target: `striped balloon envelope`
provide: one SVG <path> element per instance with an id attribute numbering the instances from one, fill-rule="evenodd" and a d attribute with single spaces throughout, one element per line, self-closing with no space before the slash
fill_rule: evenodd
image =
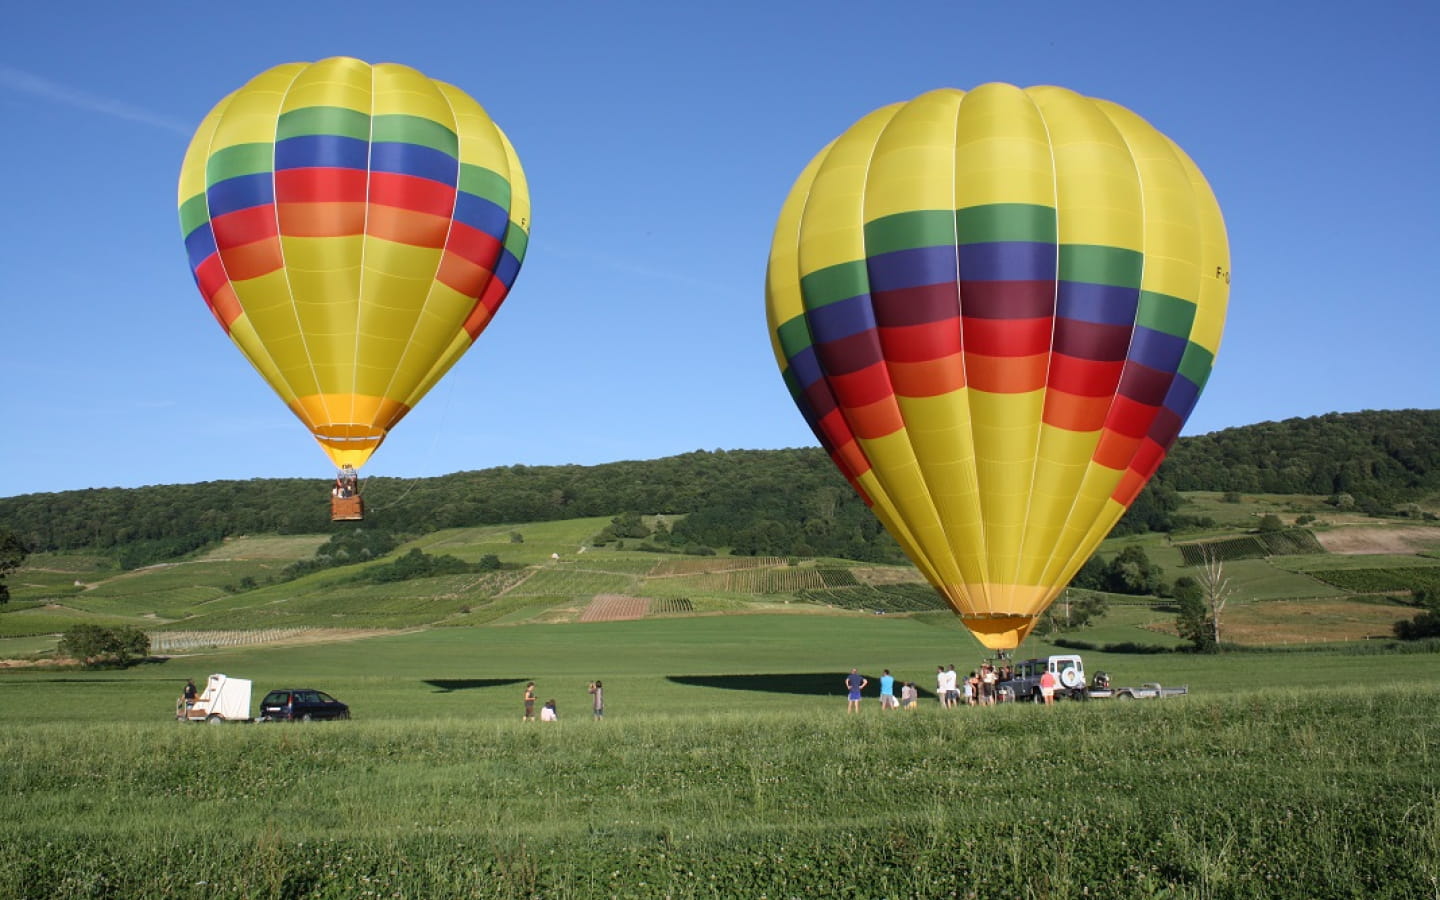
<path id="1" fill-rule="evenodd" d="M 212 313 L 244 355 L 339 466 L 361 467 L 392 429 L 473 343 L 504 300 L 519 270 L 528 242 L 530 208 L 527 184 L 512 145 L 479 104 L 463 92 L 404 66 L 335 58 L 272 67 L 220 102 L 200 124 L 184 159 L 179 180 L 180 221 L 194 278 Z"/>
<path id="2" fill-rule="evenodd" d="M 798 178 L 778 217 L 767 273 L 767 310 L 774 352 L 793 398 L 833 460 L 913 561 L 985 646 L 1001 650 L 1015 648 L 1128 508 L 1170 449 L 1207 379 L 1221 338 L 1229 287 L 1229 247 L 1219 206 L 1198 168 L 1172 141 L 1125 108 L 1058 88 L 987 84 L 968 92 L 946 89 L 874 111 L 821 151 Z"/>

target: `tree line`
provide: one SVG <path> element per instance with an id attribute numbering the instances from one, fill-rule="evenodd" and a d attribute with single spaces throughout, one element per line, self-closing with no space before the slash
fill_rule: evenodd
<path id="1" fill-rule="evenodd" d="M 370 522 L 392 533 L 418 535 L 442 528 L 661 513 L 671 518 L 658 542 L 674 548 L 730 547 L 739 555 L 828 556 L 878 562 L 902 562 L 900 550 L 818 447 L 774 450 L 700 451 L 648 461 L 624 461 L 591 466 L 507 466 L 424 479 L 370 478 L 364 484 Z M 1180 439 L 1154 480 L 1138 498 L 1114 533 L 1170 531 L 1201 524 L 1180 514 L 1180 491 L 1201 490 L 1323 494 L 1372 512 L 1398 511 L 1440 488 L 1440 410 L 1407 410 L 1338 414 L 1265 423 Z M 93 550 L 113 555 L 122 566 L 132 567 L 178 557 L 232 535 L 264 533 L 340 533 L 346 526 L 329 522 L 329 480 L 256 479 L 122 489 L 101 488 L 0 498 L 0 533 L 11 532 L 28 551 Z"/>

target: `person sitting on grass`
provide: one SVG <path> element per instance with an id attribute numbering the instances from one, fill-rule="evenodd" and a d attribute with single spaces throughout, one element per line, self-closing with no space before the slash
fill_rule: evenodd
<path id="1" fill-rule="evenodd" d="M 540 721 L 545 722 L 551 722 L 558 721 L 558 714 L 555 700 L 551 699 L 546 701 L 542 708 L 540 715 Z"/>

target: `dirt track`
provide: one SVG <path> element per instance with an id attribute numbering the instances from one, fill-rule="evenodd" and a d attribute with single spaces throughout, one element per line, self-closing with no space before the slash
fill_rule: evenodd
<path id="1" fill-rule="evenodd" d="M 1440 527 L 1396 525 L 1392 526 L 1351 527 L 1328 531 L 1317 531 L 1316 538 L 1328 552 L 1345 555 L 1366 554 L 1408 554 L 1440 546 Z"/>

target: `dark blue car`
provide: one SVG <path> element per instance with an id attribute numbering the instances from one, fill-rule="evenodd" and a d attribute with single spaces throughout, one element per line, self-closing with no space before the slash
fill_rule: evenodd
<path id="1" fill-rule="evenodd" d="M 349 706 L 321 691 L 310 689 L 276 689 L 266 694 L 260 705 L 259 721 L 300 721 L 350 719 Z"/>

